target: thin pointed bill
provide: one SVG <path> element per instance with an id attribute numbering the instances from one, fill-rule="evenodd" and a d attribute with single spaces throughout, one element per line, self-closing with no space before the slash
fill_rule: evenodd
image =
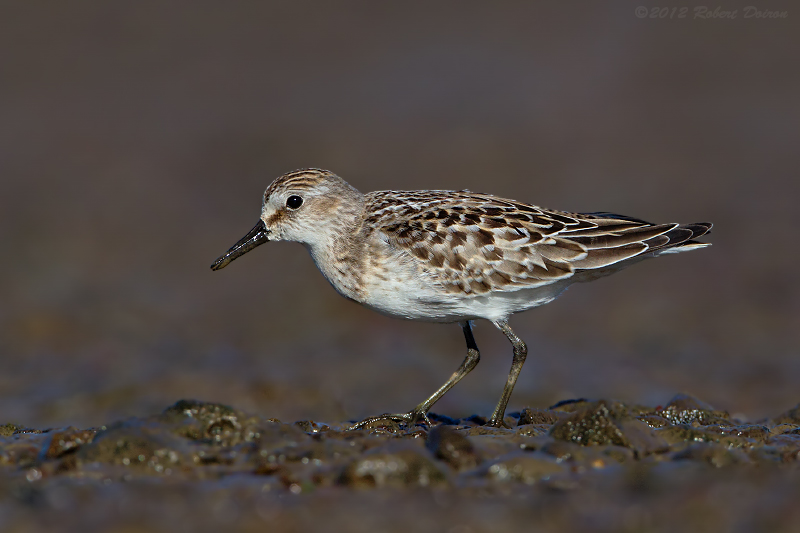
<path id="1" fill-rule="evenodd" d="M 218 258 L 211 266 L 211 269 L 215 271 L 223 268 L 235 259 L 262 244 L 268 242 L 268 232 L 263 221 L 259 221 L 253 229 L 249 232 L 223 255 Z"/>

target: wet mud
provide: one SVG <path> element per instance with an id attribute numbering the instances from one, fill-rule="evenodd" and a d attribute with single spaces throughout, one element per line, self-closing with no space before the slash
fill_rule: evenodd
<path id="1" fill-rule="evenodd" d="M 546 409 L 530 407 L 506 417 L 507 428 L 489 428 L 479 415 L 457 420 L 433 414 L 431 427 L 380 422 L 361 430 L 350 430 L 351 422 L 300 421 L 292 423 L 257 416 L 223 405 L 183 400 L 152 416 L 126 420 L 96 428 L 33 429 L 17 424 L 0 425 L 0 526 L 3 531 L 26 531 L 37 528 L 79 531 L 91 528 L 158 531 L 193 529 L 284 530 L 403 530 L 476 531 L 536 527 L 541 530 L 640 531 L 762 529 L 791 531 L 800 518 L 800 460 L 800 406 L 758 422 L 743 422 L 692 397 L 679 394 L 664 406 L 650 407 L 609 400 L 568 400 Z"/>

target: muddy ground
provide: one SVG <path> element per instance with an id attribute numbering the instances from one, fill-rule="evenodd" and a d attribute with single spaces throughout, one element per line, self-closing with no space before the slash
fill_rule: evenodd
<path id="1" fill-rule="evenodd" d="M 257 416 L 220 404 L 183 400 L 154 415 L 115 422 L 98 428 L 35 429 L 15 424 L 0 425 L 0 530 L 124 531 L 231 530 L 451 531 L 456 532 L 519 530 L 564 531 L 795 531 L 800 517 L 800 406 L 759 422 L 743 422 L 690 396 L 679 395 L 663 406 L 651 407 L 606 400 L 568 400 L 546 409 L 530 408 L 506 416 L 507 429 L 489 428 L 479 415 L 457 420 L 433 414 L 431 426 L 407 427 L 390 422 L 350 431 L 350 422 L 282 421 Z"/>
<path id="2" fill-rule="evenodd" d="M 798 529 L 797 412 L 786 411 L 800 401 L 800 249 L 797 242 L 798 152 L 795 139 L 800 123 L 800 9 L 786 0 L 771 0 L 757 9 L 789 12 L 786 18 L 745 18 L 740 2 L 738 18 L 694 19 L 694 11 L 637 14 L 637 4 L 598 2 L 218 2 L 84 2 L 17 2 L 0 17 L 0 425 L 0 495 L 0 533 L 40 530 L 89 531 L 277 530 L 402 531 L 774 531 Z M 530 350 L 509 407 L 529 414 L 509 420 L 510 430 L 484 430 L 470 413 L 490 414 L 508 375 L 512 349 L 504 335 L 483 320 L 475 325 L 482 364 L 436 404 L 437 428 L 383 428 L 345 433 L 346 421 L 412 407 L 442 384 L 465 357 L 460 327 L 393 320 L 337 296 L 299 244 L 269 243 L 219 273 L 207 267 L 255 224 L 265 186 L 285 171 L 312 166 L 331 169 L 363 192 L 390 189 L 467 189 L 574 212 L 610 211 L 657 222 L 712 221 L 711 248 L 645 262 L 613 276 L 572 288 L 550 305 L 513 317 L 511 325 Z M 618 403 L 547 405 L 578 397 L 619 399 Z M 678 391 L 692 394 L 726 413 L 671 398 Z M 184 397 L 233 406 L 177 404 Z"/>

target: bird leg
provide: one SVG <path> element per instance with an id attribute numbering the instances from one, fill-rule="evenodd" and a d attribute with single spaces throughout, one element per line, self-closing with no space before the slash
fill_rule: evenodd
<path id="1" fill-rule="evenodd" d="M 518 377 L 527 355 L 527 346 L 513 331 L 509 326 L 507 320 L 494 321 L 494 325 L 503 332 L 512 344 L 513 348 L 513 354 L 512 365 L 501 397 L 487 425 L 495 427 L 507 427 L 503 420 L 506 408 Z"/>
<path id="2" fill-rule="evenodd" d="M 386 421 L 402 422 L 412 427 L 420 420 L 431 426 L 427 413 L 438 400 L 471 371 L 475 368 L 480 359 L 480 354 L 472 333 L 471 323 L 467 322 L 461 323 L 468 349 L 467 355 L 459 367 L 441 387 L 428 398 L 413 409 L 409 413 L 397 414 L 385 414 L 366 418 L 351 427 L 352 430 L 361 429 L 375 422 Z"/>

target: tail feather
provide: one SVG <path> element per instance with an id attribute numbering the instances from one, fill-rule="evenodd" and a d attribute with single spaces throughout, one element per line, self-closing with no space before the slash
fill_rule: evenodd
<path id="1" fill-rule="evenodd" d="M 680 252 L 709 246 L 709 244 L 692 240 L 708 233 L 712 227 L 712 223 L 668 224 L 652 224 L 643 222 L 640 226 L 624 228 L 616 227 L 609 233 L 609 225 L 601 227 L 605 231 L 592 234 L 585 230 L 578 231 L 576 235 L 570 235 L 570 239 L 584 246 L 587 250 L 586 257 L 571 264 L 575 270 L 603 270 L 614 265 L 631 263 L 649 256 Z M 618 218 L 614 215 L 604 213 L 591 215 L 608 219 L 634 221 L 630 217 Z"/>
<path id="2" fill-rule="evenodd" d="M 649 247 L 649 252 L 660 253 L 665 253 L 668 249 L 672 253 L 711 245 L 707 243 L 702 243 L 692 240 L 708 233 L 712 227 L 712 223 L 691 223 L 689 224 L 682 224 L 660 236 L 658 242 L 654 239 L 644 241 Z M 663 238 L 667 239 L 665 242 Z"/>

